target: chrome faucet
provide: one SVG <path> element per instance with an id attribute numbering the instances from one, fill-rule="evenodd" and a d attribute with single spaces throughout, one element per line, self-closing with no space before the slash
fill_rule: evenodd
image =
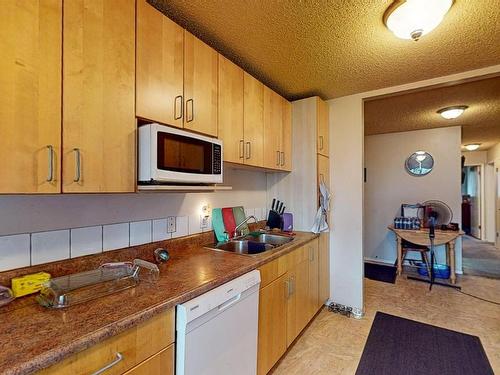
<path id="1" fill-rule="evenodd" d="M 243 225 L 247 223 L 250 219 L 254 219 L 255 223 L 259 222 L 258 221 L 255 216 L 251 215 L 249 216 L 239 224 L 235 227 L 235 236 L 237 236 L 238 232 L 239 231 L 240 231 L 239 236 L 243 236 L 243 234 L 241 230 L 240 229 Z"/>

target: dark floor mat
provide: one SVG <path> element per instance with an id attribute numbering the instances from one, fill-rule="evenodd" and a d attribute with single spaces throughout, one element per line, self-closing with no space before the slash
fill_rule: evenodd
<path id="1" fill-rule="evenodd" d="M 357 370 L 355 375 L 495 375 L 481 343 L 478 337 L 449 330 L 383 313 L 377 312 L 373 323 Z"/>

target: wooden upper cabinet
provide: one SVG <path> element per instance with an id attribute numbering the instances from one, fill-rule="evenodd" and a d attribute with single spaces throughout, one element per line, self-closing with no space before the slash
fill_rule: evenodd
<path id="1" fill-rule="evenodd" d="M 72 0 L 64 2 L 63 92 L 63 192 L 133 192 L 135 188 L 135 134 L 136 126 L 134 105 L 135 97 L 135 2 L 127 0 Z"/>
<path id="2" fill-rule="evenodd" d="M 282 116 L 283 110 L 282 101 L 282 97 L 268 87 L 264 86 L 264 155 L 264 168 L 280 169 L 282 153 L 281 149 L 282 129 Z"/>
<path id="3" fill-rule="evenodd" d="M 282 153 L 281 158 L 281 169 L 287 171 L 292 171 L 292 106 L 290 102 L 283 98 L 282 101 L 283 108 L 282 127 L 281 150 Z"/>
<path id="4" fill-rule="evenodd" d="M 2 54 L 0 64 L 0 193 L 60 193 L 61 101 L 61 86 L 62 6 L 60 0 L 26 0 L 22 1 L 6 0 L 1 2 L 0 13 L 0 50 Z"/>
<path id="5" fill-rule="evenodd" d="M 219 54 L 218 104 L 218 138 L 223 140 L 224 148 L 224 161 L 236 163 L 244 163 L 244 138 L 243 115 L 243 95 L 244 90 L 243 86 L 244 76 L 243 70 L 226 58 Z"/>
<path id="6" fill-rule="evenodd" d="M 218 71 L 218 53 L 213 49 L 190 33 L 184 30 L 184 128 L 201 133 L 216 137 L 217 135 L 217 101 Z"/>
<path id="7" fill-rule="evenodd" d="M 260 167 L 263 167 L 264 157 L 264 90 L 264 85 L 246 72 L 244 74 L 244 132 L 245 148 L 244 152 L 245 158 L 244 164 Z"/>
<path id="8" fill-rule="evenodd" d="M 317 152 L 322 155 L 329 157 L 329 108 L 328 104 L 319 98 L 317 98 Z"/>
<path id="9" fill-rule="evenodd" d="M 144 0 L 137 0 L 137 21 L 136 86 L 136 116 L 145 119 L 183 128 L 183 94 L 184 42 L 184 30 Z"/>

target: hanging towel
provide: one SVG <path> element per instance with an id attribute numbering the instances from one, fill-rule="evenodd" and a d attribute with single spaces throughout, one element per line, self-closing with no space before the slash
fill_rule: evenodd
<path id="1" fill-rule="evenodd" d="M 320 183 L 320 206 L 315 216 L 314 222 L 310 232 L 316 233 L 325 232 L 329 231 L 329 227 L 327 221 L 328 214 L 330 201 L 331 197 L 330 193 L 323 180 Z"/>
<path id="2" fill-rule="evenodd" d="M 228 241 L 228 236 L 227 236 L 225 227 L 223 219 L 222 211 L 220 208 L 216 208 L 212 210 L 212 225 L 218 242 L 223 242 Z"/>
<path id="3" fill-rule="evenodd" d="M 233 213 L 235 220 L 236 226 L 243 222 L 246 218 L 245 212 L 243 207 L 241 206 L 237 206 L 239 207 L 233 207 Z M 244 235 L 249 234 L 249 229 L 247 224 L 245 223 L 240 229 Z"/>
<path id="4" fill-rule="evenodd" d="M 222 208 L 222 213 L 225 229 L 229 235 L 231 239 L 232 237 L 233 239 L 236 226 L 236 224 L 233 212 L 233 208 L 232 207 L 228 207 L 226 208 Z"/>

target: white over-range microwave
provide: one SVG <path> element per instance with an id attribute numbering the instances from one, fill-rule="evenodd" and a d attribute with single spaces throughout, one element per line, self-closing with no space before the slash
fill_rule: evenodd
<path id="1" fill-rule="evenodd" d="M 192 133 L 180 129 L 154 123 L 140 126 L 138 132 L 138 185 L 171 184 L 214 184 L 223 182 L 223 148 L 220 140 Z"/>

